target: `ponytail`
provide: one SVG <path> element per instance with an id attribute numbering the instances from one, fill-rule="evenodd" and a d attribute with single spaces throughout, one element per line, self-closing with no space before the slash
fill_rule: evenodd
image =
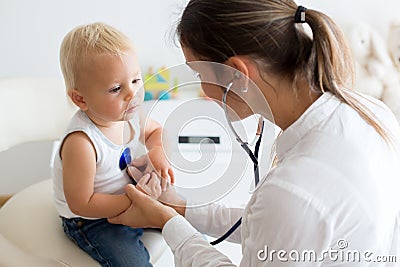
<path id="1" fill-rule="evenodd" d="M 206 0 L 191 0 L 186 7 L 177 28 L 177 34 L 182 45 L 191 48 L 199 58 L 221 63 L 236 55 L 245 55 L 253 59 L 262 73 L 272 73 L 283 76 L 291 80 L 295 89 L 298 80 L 305 78 L 315 91 L 322 92 L 329 91 L 358 112 L 362 118 L 372 126 L 386 141 L 391 141 L 388 132 L 367 107 L 358 101 L 353 92 L 345 88 L 353 84 L 354 70 L 350 50 L 339 27 L 326 15 L 320 12 L 297 6 L 293 0 L 231 0 L 227 6 L 226 1 Z M 313 36 L 309 36 L 300 23 L 306 23 L 310 26 Z"/>
<path id="2" fill-rule="evenodd" d="M 354 96 L 355 92 L 351 92 L 346 88 L 350 82 L 351 89 L 354 82 L 354 68 L 350 50 L 345 40 L 344 35 L 340 29 L 329 16 L 314 10 L 307 10 L 306 21 L 313 33 L 313 44 L 309 60 L 309 64 L 314 67 L 308 70 L 307 76 L 310 82 L 312 81 L 315 87 L 322 92 L 329 91 L 337 97 L 343 102 L 347 104 L 359 113 L 362 118 L 375 129 L 380 136 L 388 143 L 392 143 L 392 138 L 387 130 L 379 121 L 373 113 Z"/>

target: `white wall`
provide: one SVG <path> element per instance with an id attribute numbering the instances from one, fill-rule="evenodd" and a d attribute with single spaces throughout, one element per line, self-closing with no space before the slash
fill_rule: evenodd
<path id="1" fill-rule="evenodd" d="M 37 75 L 50 76 L 61 75 L 58 62 L 58 55 L 59 47 L 63 37 L 69 30 L 78 25 L 98 21 L 106 22 L 118 28 L 130 37 L 134 42 L 139 52 L 139 59 L 144 69 L 149 65 L 154 65 L 159 67 L 163 65 L 169 66 L 183 61 L 180 51 L 170 40 L 168 34 L 186 2 L 185 0 L 115 0 L 111 1 L 101 0 L 0 0 L 0 77 L 20 75 Z"/>
<path id="2" fill-rule="evenodd" d="M 382 37 L 386 38 L 388 29 L 391 22 L 399 22 L 400 20 L 399 12 L 400 8 L 400 1 L 396 0 L 377 1 L 365 0 L 299 0 L 295 1 L 300 5 L 301 4 L 308 8 L 321 11 L 329 15 L 345 29 L 352 23 L 360 21 L 365 21 L 381 33 Z"/>
<path id="3" fill-rule="evenodd" d="M 80 24 L 101 21 L 111 24 L 120 29 L 133 39 L 139 51 L 139 57 L 144 71 L 150 65 L 157 67 L 174 65 L 183 62 L 183 58 L 178 48 L 173 44 L 168 36 L 180 11 L 188 0 L 116 0 L 112 1 L 98 0 L 0 0 L 0 77 L 24 75 L 59 76 L 60 72 L 58 62 L 58 49 L 63 36 L 72 28 Z M 400 0 L 388 0 L 381 2 L 361 0 L 298 0 L 299 4 L 326 12 L 344 26 L 359 20 L 364 20 L 370 23 L 385 35 L 390 21 L 399 20 Z"/>

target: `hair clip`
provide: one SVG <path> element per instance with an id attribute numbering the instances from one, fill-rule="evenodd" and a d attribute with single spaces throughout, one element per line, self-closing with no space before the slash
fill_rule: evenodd
<path id="1" fill-rule="evenodd" d="M 295 14 L 295 23 L 305 23 L 306 21 L 306 10 L 308 9 L 302 6 L 298 6 L 298 7 Z"/>

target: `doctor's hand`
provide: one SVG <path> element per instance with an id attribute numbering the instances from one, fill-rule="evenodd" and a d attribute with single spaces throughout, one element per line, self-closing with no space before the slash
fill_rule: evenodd
<path id="1" fill-rule="evenodd" d="M 132 203 L 130 207 L 125 211 L 116 217 L 108 218 L 108 222 L 115 224 L 121 224 L 135 228 L 160 228 L 162 229 L 167 221 L 178 214 L 173 208 L 164 205 L 148 195 L 147 195 L 139 190 L 134 186 L 130 184 L 126 188 L 126 194 Z"/>
<path id="2" fill-rule="evenodd" d="M 162 192 L 161 186 L 160 184 L 160 180 L 155 172 L 150 172 L 152 173 L 147 173 L 142 176 L 138 181 L 136 187 L 136 188 L 154 198 L 157 199 L 159 198 Z"/>
<path id="3" fill-rule="evenodd" d="M 131 165 L 139 169 L 144 173 L 148 173 L 154 170 L 161 179 L 161 185 L 162 191 L 165 191 L 168 183 L 174 183 L 174 174 L 170 164 L 165 157 L 163 152 L 162 147 L 153 147 L 147 154 L 135 159 L 131 163 Z"/>
<path id="4" fill-rule="evenodd" d="M 165 191 L 162 192 L 160 184 L 160 179 L 155 172 L 147 173 L 143 174 L 141 170 L 133 166 L 128 166 L 127 171 L 129 175 L 136 183 L 136 188 L 147 194 L 152 196 L 160 201 L 164 204 L 172 207 L 176 209 L 180 214 L 184 215 L 186 205 L 186 201 L 175 191 L 175 186 L 168 183 L 166 187 Z"/>

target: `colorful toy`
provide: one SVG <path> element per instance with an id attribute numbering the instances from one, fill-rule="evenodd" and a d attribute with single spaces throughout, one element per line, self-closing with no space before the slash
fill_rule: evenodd
<path id="1" fill-rule="evenodd" d="M 176 97 L 178 88 L 177 86 L 178 82 L 176 77 L 174 80 L 174 84 L 175 85 L 171 86 L 171 77 L 170 70 L 164 67 L 160 68 L 156 73 L 153 72 L 153 68 L 151 66 L 146 74 L 145 73 L 144 79 L 145 97 L 145 101 L 154 99 L 165 100 Z"/>

